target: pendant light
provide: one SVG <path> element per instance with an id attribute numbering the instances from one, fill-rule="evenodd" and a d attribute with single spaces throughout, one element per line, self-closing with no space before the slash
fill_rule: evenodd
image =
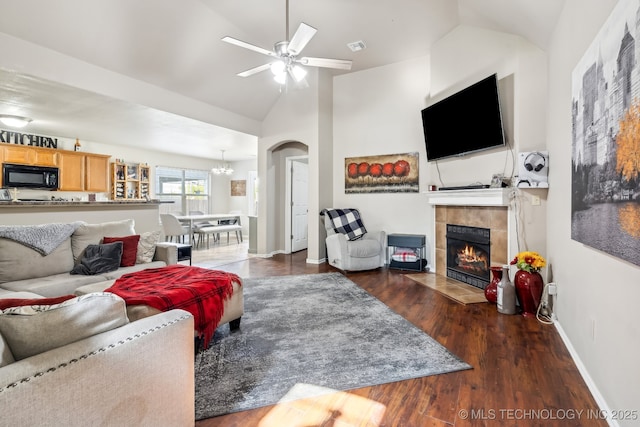
<path id="1" fill-rule="evenodd" d="M 211 169 L 212 172 L 217 175 L 231 175 L 233 172 L 233 168 L 232 170 L 226 162 L 225 164 L 224 154 L 225 150 L 221 150 L 222 156 L 222 164 L 218 165 L 218 166 Z"/>

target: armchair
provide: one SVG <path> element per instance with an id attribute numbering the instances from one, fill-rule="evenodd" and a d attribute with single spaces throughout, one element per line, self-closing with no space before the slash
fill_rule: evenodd
<path id="1" fill-rule="evenodd" d="M 386 257 L 386 235 L 385 231 L 368 232 L 361 221 L 358 209 L 326 209 L 321 212 L 324 218 L 324 223 L 327 235 L 326 239 L 327 257 L 329 264 L 343 271 L 357 271 L 374 269 L 385 265 Z"/>

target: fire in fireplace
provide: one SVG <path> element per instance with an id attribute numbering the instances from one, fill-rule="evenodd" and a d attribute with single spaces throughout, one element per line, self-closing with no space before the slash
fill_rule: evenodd
<path id="1" fill-rule="evenodd" d="M 490 229 L 451 224 L 447 224 L 447 232 L 446 236 L 447 246 L 447 277 L 455 279 L 479 288 L 483 289 L 490 283 Z"/>

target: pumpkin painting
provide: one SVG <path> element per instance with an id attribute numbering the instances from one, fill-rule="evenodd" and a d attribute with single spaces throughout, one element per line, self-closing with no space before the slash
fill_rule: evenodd
<path id="1" fill-rule="evenodd" d="M 369 163 L 365 162 L 362 162 L 358 164 L 358 175 L 361 176 L 365 176 L 368 174 L 369 170 Z"/>
<path id="2" fill-rule="evenodd" d="M 382 174 L 382 168 L 383 168 L 382 164 L 378 163 L 375 163 L 371 165 L 369 169 L 369 173 L 372 177 L 376 178 L 381 176 Z"/>
<path id="3" fill-rule="evenodd" d="M 385 163 L 382 168 L 382 173 L 385 177 L 389 177 L 393 176 L 394 163 L 389 163 Z"/>
<path id="4" fill-rule="evenodd" d="M 408 162 L 404 160 L 399 160 L 394 164 L 393 171 L 394 175 L 399 177 L 403 177 L 409 175 L 410 170 L 410 166 Z"/>
<path id="5" fill-rule="evenodd" d="M 418 172 L 419 168 L 418 153 L 397 154 L 357 157 L 345 158 L 345 193 L 368 193 L 391 192 L 419 192 Z"/>
<path id="6" fill-rule="evenodd" d="M 351 178 L 357 178 L 358 174 L 358 166 L 357 164 L 352 162 L 351 164 L 350 162 L 347 168 L 348 177 Z"/>

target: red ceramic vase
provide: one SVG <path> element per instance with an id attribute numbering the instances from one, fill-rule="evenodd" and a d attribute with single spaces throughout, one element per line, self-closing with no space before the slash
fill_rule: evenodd
<path id="1" fill-rule="evenodd" d="M 528 272 L 524 270 L 518 270 L 514 277 L 514 283 L 518 300 L 524 317 L 536 317 L 538 307 L 540 303 L 544 286 L 542 276 L 537 272 Z"/>
<path id="2" fill-rule="evenodd" d="M 498 266 L 490 267 L 493 276 L 491 281 L 486 287 L 484 291 L 485 296 L 487 300 L 491 303 L 495 304 L 497 301 L 497 286 L 500 281 L 502 277 L 502 267 Z"/>

